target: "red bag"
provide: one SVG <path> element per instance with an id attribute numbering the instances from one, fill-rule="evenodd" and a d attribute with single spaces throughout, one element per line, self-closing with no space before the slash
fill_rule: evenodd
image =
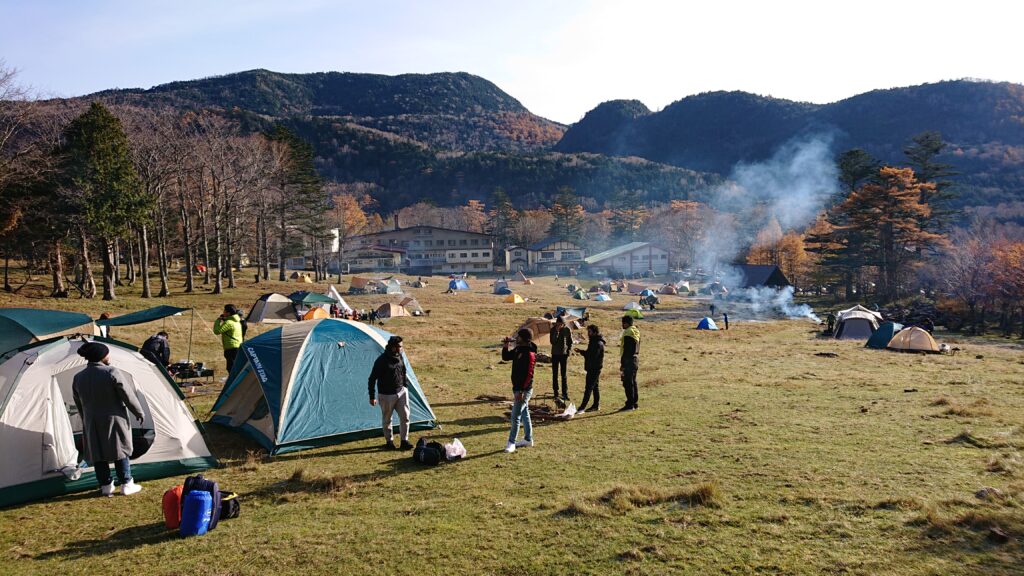
<path id="1" fill-rule="evenodd" d="M 163 496 L 162 505 L 166 529 L 178 529 L 181 521 L 181 503 L 183 488 L 181 484 L 166 491 Z"/>

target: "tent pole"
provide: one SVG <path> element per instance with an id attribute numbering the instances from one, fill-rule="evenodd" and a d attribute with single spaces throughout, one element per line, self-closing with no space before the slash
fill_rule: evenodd
<path id="1" fill-rule="evenodd" d="M 196 312 L 194 306 L 191 311 L 190 319 L 189 336 L 189 341 L 187 358 L 187 362 L 191 364 L 191 355 L 193 336 L 193 330 L 194 320 Z"/>

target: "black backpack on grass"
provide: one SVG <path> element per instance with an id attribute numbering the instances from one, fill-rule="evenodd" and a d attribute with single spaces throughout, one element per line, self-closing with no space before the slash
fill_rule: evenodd
<path id="1" fill-rule="evenodd" d="M 416 462 L 427 465 L 437 465 L 445 458 L 445 451 L 443 445 L 437 442 L 433 442 L 427 443 L 425 438 L 420 438 L 413 452 L 413 458 Z"/>

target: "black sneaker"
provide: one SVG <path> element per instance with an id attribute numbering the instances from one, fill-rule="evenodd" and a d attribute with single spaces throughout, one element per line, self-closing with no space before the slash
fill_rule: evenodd
<path id="1" fill-rule="evenodd" d="M 597 405 L 595 405 L 586 410 L 589 412 L 596 412 L 600 411 L 600 407 Z"/>
<path id="2" fill-rule="evenodd" d="M 384 444 L 384 449 L 387 450 L 397 450 L 397 448 L 393 442 L 387 441 Z"/>
<path id="3" fill-rule="evenodd" d="M 567 403 L 569 402 L 569 398 L 567 395 L 563 395 L 561 398 L 563 402 Z"/>
<path id="4" fill-rule="evenodd" d="M 631 406 L 631 410 L 634 411 L 638 410 L 638 406 L 639 405 L 635 404 Z"/>
<path id="5" fill-rule="evenodd" d="M 410 442 L 406 441 L 402 441 L 400 446 L 399 449 L 405 451 L 412 449 L 413 449 L 413 446 Z"/>
<path id="6" fill-rule="evenodd" d="M 621 408 L 617 411 L 620 412 L 630 411 L 634 408 L 631 405 L 627 404 Z"/>

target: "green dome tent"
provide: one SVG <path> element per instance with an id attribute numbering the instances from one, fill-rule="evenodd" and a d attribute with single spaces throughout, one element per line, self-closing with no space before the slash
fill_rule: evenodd
<path id="1" fill-rule="evenodd" d="M 890 341 L 903 327 L 903 325 L 895 322 L 888 321 L 881 324 L 874 332 L 867 342 L 865 346 L 874 349 L 885 349 L 888 345 Z"/>
<path id="2" fill-rule="evenodd" d="M 273 454 L 322 446 L 381 434 L 380 410 L 367 402 L 367 381 L 374 362 L 382 352 L 391 334 L 361 323 L 337 319 L 320 319 L 276 328 L 244 342 L 227 382 L 213 408 L 213 422 L 237 429 L 251 436 Z M 436 419 L 406 357 L 406 366 L 409 379 L 410 428 L 414 430 L 435 428 Z M 399 422 L 395 414 L 394 426 Z"/>

